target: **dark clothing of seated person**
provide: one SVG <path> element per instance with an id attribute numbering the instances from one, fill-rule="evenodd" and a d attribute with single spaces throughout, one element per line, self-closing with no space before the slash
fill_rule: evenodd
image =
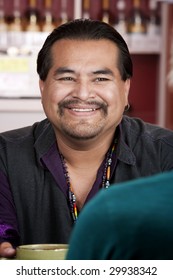
<path id="1" fill-rule="evenodd" d="M 103 190 L 91 201 L 86 205 L 77 222 L 72 233 L 70 243 L 67 259 L 74 260 L 173 260 L 173 205 L 172 201 L 173 193 L 173 172 L 166 172 L 164 173 L 117 184 L 107 190 Z"/>

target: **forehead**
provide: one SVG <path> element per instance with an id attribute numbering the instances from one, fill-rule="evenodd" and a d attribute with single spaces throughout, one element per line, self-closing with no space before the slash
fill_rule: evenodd
<path id="1" fill-rule="evenodd" d="M 53 56 L 53 60 L 61 61 L 68 60 L 79 60 L 86 61 L 90 59 L 94 61 L 99 60 L 105 60 L 110 61 L 108 60 L 115 62 L 118 56 L 118 48 L 115 43 L 111 41 L 106 39 L 92 40 L 86 40 L 66 39 L 62 39 L 57 41 L 53 44 L 52 49 L 51 51 Z"/>

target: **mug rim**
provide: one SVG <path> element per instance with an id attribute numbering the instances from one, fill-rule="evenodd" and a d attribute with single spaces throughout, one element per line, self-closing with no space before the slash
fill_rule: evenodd
<path id="1" fill-rule="evenodd" d="M 59 243 L 52 244 L 47 243 L 41 244 L 42 243 L 38 244 L 26 244 L 20 245 L 15 248 L 18 250 L 37 250 L 41 251 L 48 250 L 57 250 L 68 249 L 68 244 L 57 244 Z"/>

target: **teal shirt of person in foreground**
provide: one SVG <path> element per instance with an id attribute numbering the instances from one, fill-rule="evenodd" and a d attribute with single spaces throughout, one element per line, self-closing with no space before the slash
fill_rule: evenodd
<path id="1" fill-rule="evenodd" d="M 149 177 L 142 178 L 114 185 L 109 189 L 104 189 L 86 205 L 78 219 L 71 236 L 67 258 L 69 260 L 130 260 L 159 260 L 169 259 L 173 260 L 173 173 L 171 171 Z"/>

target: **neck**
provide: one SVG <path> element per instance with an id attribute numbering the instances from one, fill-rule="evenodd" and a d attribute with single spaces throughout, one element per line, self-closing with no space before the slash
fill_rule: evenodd
<path id="1" fill-rule="evenodd" d="M 69 192 L 70 204 L 72 206 L 71 211 L 73 217 L 74 223 L 76 220 L 78 215 L 78 211 L 82 208 L 88 195 L 91 190 L 96 179 L 99 167 L 105 157 L 105 155 L 110 147 L 111 143 L 113 139 L 111 138 L 109 142 L 104 140 L 99 142 L 97 140 L 97 145 L 93 145 L 91 146 L 85 145 L 85 149 L 75 149 L 69 145 L 59 139 L 58 143 L 61 154 L 63 154 L 61 158 L 64 169 L 66 179 Z M 115 143 L 111 149 L 109 154 L 107 154 L 105 165 L 102 176 L 102 183 L 100 187 L 108 188 L 110 184 L 110 171 L 112 160 L 112 155 L 115 148 Z"/>
<path id="2" fill-rule="evenodd" d="M 66 161 L 69 165 L 77 168 L 79 166 L 83 168 L 88 168 L 96 165 L 100 165 L 100 164 L 103 160 L 112 142 L 114 135 L 114 134 L 110 135 L 110 136 L 100 140 L 94 141 L 87 141 L 80 143 L 81 142 L 76 143 L 71 141 L 67 141 L 67 140 L 60 137 L 58 137 L 57 141 L 60 152 L 62 153 Z"/>

